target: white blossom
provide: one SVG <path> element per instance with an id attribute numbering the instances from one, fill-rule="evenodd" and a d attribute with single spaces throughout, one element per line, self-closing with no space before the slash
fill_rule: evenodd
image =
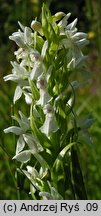
<path id="1" fill-rule="evenodd" d="M 41 61 L 41 57 L 39 52 L 37 50 L 33 50 L 30 54 L 30 58 L 32 62 L 40 61 L 39 62 Z"/>
<path id="2" fill-rule="evenodd" d="M 12 80 L 13 81 L 19 83 L 19 82 L 28 78 L 28 73 L 26 69 L 24 69 L 26 68 L 20 65 L 16 62 L 11 62 L 12 66 L 13 66 L 12 73 L 13 74 L 10 74 L 4 77 L 4 81 Z"/>
<path id="3" fill-rule="evenodd" d="M 51 133 L 57 131 L 58 130 L 58 126 L 55 119 L 54 111 L 53 107 L 49 104 L 46 104 L 43 110 L 45 115 L 46 115 L 45 121 L 42 127 L 40 128 L 41 132 L 45 133 L 47 136 L 50 136 Z"/>
<path id="4" fill-rule="evenodd" d="M 38 77 L 37 82 L 37 88 L 39 89 L 40 93 L 40 97 L 38 101 L 37 100 L 37 105 L 41 105 L 42 107 L 45 106 L 46 102 L 47 104 L 48 102 L 51 98 L 51 97 L 48 92 L 48 85 L 46 80 L 44 76 L 42 75 Z"/>
<path id="5" fill-rule="evenodd" d="M 13 33 L 10 37 L 9 35 L 9 39 L 10 39 L 16 42 L 16 44 L 20 47 L 25 48 L 27 44 L 28 45 L 30 46 L 33 42 L 32 35 L 32 30 L 28 27 L 24 27 L 19 21 L 20 27 L 21 27 L 23 31 L 19 30 L 18 31 L 18 32 Z"/>

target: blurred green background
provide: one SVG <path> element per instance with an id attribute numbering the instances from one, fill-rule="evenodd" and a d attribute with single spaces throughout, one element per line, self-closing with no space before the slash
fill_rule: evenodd
<path id="1" fill-rule="evenodd" d="M 11 114 L 12 115 L 14 108 L 12 104 L 13 92 L 14 92 L 15 84 L 12 82 L 4 83 L 3 78 L 6 75 L 10 73 L 11 69 L 10 60 L 14 61 L 14 56 L 13 52 L 17 49 L 16 45 L 12 42 L 8 38 L 12 33 L 18 29 L 18 20 L 23 24 L 29 27 L 31 22 L 36 16 L 40 20 L 41 7 L 43 2 L 47 2 L 50 8 L 52 14 L 53 14 L 59 11 L 62 11 L 66 13 L 70 12 L 72 13 L 70 21 L 77 17 L 78 19 L 78 30 L 88 33 L 88 37 L 90 41 L 89 45 L 85 48 L 84 48 L 83 52 L 88 55 L 87 65 L 89 73 L 88 81 L 77 91 L 77 97 L 76 110 L 78 115 L 83 116 L 86 114 L 91 113 L 94 119 L 96 117 L 96 122 L 92 126 L 90 130 L 92 142 L 92 144 L 88 144 L 84 143 L 80 146 L 80 160 L 83 173 L 88 196 L 88 199 L 101 199 L 101 168 L 100 170 L 101 162 L 101 105 L 101 77 L 100 73 L 101 67 L 101 14 L 100 10 L 101 6 L 101 0 L 67 0 L 69 1 L 61 0 L 45 0 L 47 1 L 39 0 L 0 0 L 0 199 L 18 199 L 18 191 L 20 186 L 21 199 L 31 199 L 30 195 L 28 194 L 29 190 L 27 181 L 24 183 L 25 185 L 23 189 L 22 183 L 24 181 L 22 176 L 18 177 L 16 173 L 17 162 L 11 160 L 15 151 L 15 141 L 13 135 L 5 135 L 2 130 L 12 124 Z M 17 109 L 21 106 L 25 109 L 21 103 L 17 102 Z M 14 180 L 18 178 L 18 182 Z"/>

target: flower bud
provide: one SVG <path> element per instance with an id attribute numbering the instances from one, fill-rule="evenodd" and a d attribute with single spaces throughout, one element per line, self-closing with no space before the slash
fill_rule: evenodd
<path id="1" fill-rule="evenodd" d="M 31 28 L 36 31 L 40 31 L 42 26 L 41 27 L 41 23 L 35 20 L 34 19 L 31 23 Z"/>
<path id="2" fill-rule="evenodd" d="M 65 13 L 63 12 L 58 12 L 54 15 L 55 21 L 59 21 L 64 15 L 65 17 Z"/>

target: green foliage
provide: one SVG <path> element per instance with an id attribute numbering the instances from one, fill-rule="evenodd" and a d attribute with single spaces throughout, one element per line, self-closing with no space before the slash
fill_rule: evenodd
<path id="1" fill-rule="evenodd" d="M 58 28 L 52 26 L 53 17 L 48 10 L 43 14 L 45 19 L 43 25 L 44 32 L 48 41 L 54 36 L 52 45 L 49 43 L 44 44 L 44 37 L 42 38 L 36 31 L 33 36 L 34 42 L 34 46 L 40 54 L 43 46 L 42 56 L 45 66 L 48 70 L 48 63 L 53 62 L 53 68 L 49 67 L 49 73 L 52 77 L 49 77 L 48 90 L 50 95 L 54 96 L 52 103 L 57 96 L 67 86 L 67 97 L 65 97 L 63 93 L 60 98 L 54 102 L 57 112 L 55 113 L 57 122 L 61 129 L 62 133 L 64 133 L 64 137 L 60 136 L 60 130 L 51 135 L 51 142 L 44 133 L 43 136 L 39 136 L 46 150 L 35 156 L 31 155 L 31 165 L 39 170 L 41 164 L 48 169 L 47 162 L 52 170 L 52 172 L 46 171 L 44 177 L 44 182 L 51 177 L 54 180 L 51 186 L 49 182 L 43 186 L 43 190 L 49 191 L 48 192 L 47 196 L 52 198 L 54 192 L 51 188 L 52 186 L 59 189 L 59 193 L 66 197 L 64 199 L 74 199 L 79 197 L 79 191 L 76 182 L 76 177 L 80 175 L 80 171 L 82 168 L 84 178 L 86 185 L 87 194 L 89 199 L 100 199 L 100 179 L 101 175 L 100 170 L 100 152 L 101 150 L 99 140 L 100 142 L 100 92 L 100 73 L 99 75 L 100 67 L 100 49 L 101 43 L 100 38 L 100 12 L 99 1 L 93 3 L 91 0 L 81 1 L 76 5 L 75 1 L 62 2 L 53 0 L 46 3 L 51 5 L 50 6 L 53 15 L 56 11 L 72 12 L 72 17 L 78 16 L 78 27 L 82 30 L 88 32 L 88 38 L 90 39 L 90 43 L 85 52 L 91 52 L 88 63 L 89 69 L 92 73 L 93 77 L 92 81 L 85 82 L 86 78 L 85 73 L 85 67 L 81 69 L 77 68 L 73 70 L 68 70 L 68 74 L 64 69 L 63 77 L 61 77 L 62 71 L 60 68 L 66 65 L 66 60 L 62 58 L 67 52 L 66 48 L 58 50 L 58 58 L 54 60 L 59 41 L 64 40 L 64 36 L 60 36 L 59 40 L 57 40 L 56 33 L 58 34 Z M 0 79 L 1 83 L 0 98 L 0 113 L 1 121 L 0 125 L 1 131 L 8 126 L 6 125 L 16 125 L 15 119 L 11 119 L 10 115 L 16 115 L 18 118 L 18 111 L 20 106 L 23 113 L 27 116 L 29 116 L 29 106 L 23 105 L 25 96 L 23 95 L 19 101 L 15 101 L 16 105 L 12 105 L 12 98 L 15 86 L 14 83 L 4 84 L 2 77 L 8 73 L 10 69 L 9 61 L 14 59 L 12 53 L 17 47 L 8 41 L 8 37 L 17 27 L 17 19 L 25 25 L 29 25 L 30 20 L 36 17 L 39 17 L 41 10 L 42 1 L 23 1 L 12 1 L 11 3 L 7 1 L 1 1 L 0 13 L 1 25 L 1 31 L 0 40 L 1 44 L 0 55 Z M 1 173 L 0 183 L 2 186 L 0 194 L 1 194 L 1 199 L 26 199 L 31 199 L 31 196 L 28 194 L 30 189 L 33 199 L 40 197 L 31 183 L 29 188 L 30 179 L 26 178 L 23 170 L 26 170 L 26 166 L 23 164 L 23 169 L 18 171 L 17 167 L 20 167 L 20 163 L 12 161 L 15 151 L 17 139 L 13 136 L 9 135 L 4 136 L 3 132 L 1 132 L 0 153 L 1 162 L 0 165 Z M 67 146 L 71 145 L 73 136 L 77 139 L 78 135 L 78 141 L 77 146 L 80 145 L 79 152 L 77 147 L 77 154 L 79 153 L 78 167 L 80 168 L 77 174 L 72 166 L 75 165 L 75 159 L 71 165 L 71 157 L 69 148 L 63 159 L 60 155 L 62 148 L 66 149 Z M 41 127 L 45 119 L 45 116 L 41 107 L 40 108 L 37 104 L 33 111 L 32 125 L 34 133 L 39 135 L 40 131 L 36 129 Z M 93 114 L 89 116 L 88 125 L 91 120 L 92 123 L 92 116 L 97 120 L 91 128 L 92 138 L 91 138 L 90 134 L 83 125 L 84 113 L 86 116 L 89 112 Z M 39 90 L 36 86 L 36 82 L 31 81 L 30 84 L 34 102 L 39 99 Z M 77 125 L 76 131 L 74 133 L 74 127 L 72 111 L 73 106 L 75 109 L 79 117 L 76 117 Z M 72 106 L 65 107 L 66 101 L 72 98 L 71 104 Z M 48 29 L 45 30 L 45 21 L 47 25 L 47 15 L 49 19 Z M 57 185 L 65 184 L 63 190 Z M 82 174 L 81 176 L 81 184 L 83 188 Z M 61 79 L 61 83 L 57 82 L 59 77 Z M 9 179 L 8 186 L 5 179 Z M 67 82 L 62 84 L 66 77 Z M 48 36 L 48 30 L 52 32 Z M 54 72 L 56 76 L 56 80 L 54 80 Z M 27 90 L 27 96 L 31 93 Z M 75 93 L 77 98 L 75 104 Z M 74 185 L 73 175 L 76 183 Z M 71 16 L 68 21 L 72 21 Z M 22 91 L 26 93 L 26 88 Z M 91 78 L 86 74 L 89 80 Z M 76 190 L 77 194 L 75 197 L 75 191 Z M 88 96 L 88 92 L 92 96 Z M 42 180 L 39 184 L 43 184 Z M 80 83 L 76 81 L 75 80 L 81 81 Z M 64 118 L 69 115 L 69 118 Z M 79 86 L 80 91 L 77 90 Z M 79 128 L 83 126 L 82 130 Z M 6 53 L 6 59 L 4 57 Z M 23 93 L 20 92 L 19 95 Z M 63 123 L 61 127 L 61 122 Z"/>
<path id="2" fill-rule="evenodd" d="M 22 96 L 25 96 L 25 107 L 29 106 L 30 110 L 28 118 L 20 111 L 19 112 L 20 119 L 15 113 L 12 117 L 16 122 L 17 120 L 18 126 L 11 126 L 8 128 L 4 129 L 5 134 L 10 132 L 18 136 L 16 148 L 16 155 L 12 158 L 21 163 L 18 169 L 23 174 L 24 174 L 32 185 L 31 187 L 30 187 L 33 199 L 39 199 L 40 196 L 45 197 L 48 199 L 69 199 L 68 195 L 75 199 L 86 199 L 87 197 L 77 152 L 78 150 L 79 130 L 81 131 L 86 128 L 87 131 L 93 121 L 86 118 L 84 124 L 77 121 L 75 111 L 74 113 L 75 101 L 75 88 L 78 86 L 76 81 L 71 81 L 71 75 L 75 74 L 75 71 L 85 67 L 85 63 L 82 64 L 82 59 L 86 59 L 81 50 L 81 47 L 88 43 L 85 33 L 77 32 L 76 23 L 77 25 L 77 19 L 76 19 L 68 25 L 68 18 L 70 17 L 70 13 L 66 14 L 62 12 L 59 12 L 54 15 L 51 14 L 46 4 L 43 4 L 42 11 L 42 23 L 38 22 L 36 19 L 32 21 L 31 26 L 34 32 L 28 27 L 24 26 L 19 22 L 21 30 L 12 34 L 9 38 L 15 42 L 19 48 L 15 53 L 17 62 L 11 62 L 13 68 L 12 73 L 4 77 L 4 81 L 14 81 L 17 85 L 14 95 L 13 101 L 14 105 Z M 67 181 L 67 173 L 71 173 L 69 178 Z M 40 49 L 39 51 L 38 43 L 40 37 Z M 28 167 L 25 163 L 29 163 Z M 69 185 L 66 184 L 68 180 Z M 34 167 L 32 165 L 34 161 Z"/>

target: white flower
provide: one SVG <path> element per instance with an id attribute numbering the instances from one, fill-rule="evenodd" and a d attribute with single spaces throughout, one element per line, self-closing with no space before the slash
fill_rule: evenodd
<path id="1" fill-rule="evenodd" d="M 26 166 L 27 170 L 22 170 L 23 172 L 26 176 L 32 183 L 33 184 L 31 190 L 31 194 L 33 190 L 33 193 L 35 193 L 36 189 L 41 190 L 42 188 L 42 184 L 39 183 L 42 183 L 42 179 L 47 175 L 48 171 L 48 169 L 47 168 L 43 169 L 42 166 L 39 171 L 39 173 L 36 168 L 31 166 L 27 166 L 27 168 Z"/>
<path id="2" fill-rule="evenodd" d="M 68 52 L 68 56 L 69 54 L 72 58 L 74 57 L 76 58 L 81 56 L 81 52 L 80 47 L 82 46 L 86 46 L 84 45 L 88 44 L 87 36 L 88 35 L 82 32 L 77 32 L 76 23 L 77 25 L 77 18 L 72 22 L 69 24 L 68 25 L 67 21 L 70 15 L 70 13 L 66 15 L 58 24 L 60 31 L 60 35 L 64 35 L 64 37 L 60 42 L 60 47 L 61 45 L 66 47 L 66 49 L 69 48 Z"/>
<path id="3" fill-rule="evenodd" d="M 51 133 L 57 131 L 58 130 L 58 126 L 55 119 L 54 111 L 53 107 L 49 104 L 47 104 L 47 106 L 46 104 L 43 110 L 43 111 L 46 116 L 45 121 L 42 127 L 40 128 L 41 132 L 45 133 L 47 136 L 50 136 Z"/>
<path id="4" fill-rule="evenodd" d="M 18 83 L 23 80 L 27 78 L 28 78 L 28 73 L 26 69 L 22 66 L 20 65 L 16 62 L 12 62 L 11 61 L 12 67 L 13 65 L 12 74 L 10 74 L 4 77 L 4 81 L 12 80 L 13 81 Z"/>
<path id="5" fill-rule="evenodd" d="M 14 135 L 19 135 L 19 137 L 17 141 L 16 151 L 16 155 L 12 158 L 15 159 L 21 162 L 25 162 L 29 160 L 30 159 L 30 155 L 33 154 L 37 153 L 44 150 L 43 149 L 42 147 L 33 135 L 27 132 L 30 130 L 30 123 L 28 118 L 26 118 L 26 117 L 20 110 L 19 112 L 20 118 L 16 117 L 17 116 L 13 116 L 11 117 L 19 123 L 19 127 L 17 126 L 12 126 L 4 130 L 5 133 L 9 133 L 10 132 L 16 134 Z M 23 148 L 24 149 L 26 143 L 29 148 L 29 150 L 26 150 L 22 152 Z"/>
<path id="6" fill-rule="evenodd" d="M 31 62 L 29 60 L 29 54 L 31 49 L 26 48 L 26 49 L 19 48 L 18 50 L 14 52 L 15 55 L 18 62 L 20 59 L 20 66 L 24 67 L 29 66 L 27 67 L 32 67 L 33 66 Z"/>
<path id="7" fill-rule="evenodd" d="M 36 139 L 32 134 L 26 133 L 27 134 L 23 134 L 24 141 L 26 142 L 30 150 L 32 150 L 33 155 L 34 154 L 37 153 L 44 150 L 43 149 L 42 147 Z"/>
<path id="8" fill-rule="evenodd" d="M 77 21 L 77 17 L 76 19 L 65 27 L 66 29 L 67 30 L 72 31 L 77 30 L 76 26 L 78 19 Z"/>
<path id="9" fill-rule="evenodd" d="M 30 54 L 30 58 L 32 62 L 39 61 L 41 61 L 41 57 L 39 52 L 37 50 L 33 50 Z"/>
<path id="10" fill-rule="evenodd" d="M 13 119 L 17 121 L 20 127 L 12 126 L 4 130 L 5 133 L 7 133 L 11 132 L 17 135 L 20 135 L 22 133 L 26 133 L 27 129 L 28 131 L 30 127 L 30 123 L 28 118 L 20 111 L 19 112 L 20 118 L 16 117 L 17 116 L 12 116 Z"/>
<path id="11" fill-rule="evenodd" d="M 44 76 L 42 75 L 38 77 L 37 84 L 37 88 L 39 89 L 46 90 L 47 88 L 47 82 Z"/>
<path id="12" fill-rule="evenodd" d="M 30 159 L 30 155 L 33 154 L 33 155 L 40 152 L 41 151 L 43 151 L 43 149 L 41 145 L 39 143 L 34 137 L 33 135 L 28 133 L 24 133 L 24 134 L 22 133 L 19 137 L 17 142 L 16 151 L 16 155 L 12 158 L 15 159 L 21 162 L 25 162 Z M 27 145 L 29 149 L 30 150 L 26 150 L 22 151 L 24 149 L 25 145 L 26 143 Z M 28 153 L 28 155 L 25 154 Z M 29 159 L 26 158 L 28 157 Z"/>
<path id="13" fill-rule="evenodd" d="M 25 98 L 26 103 L 30 105 L 32 102 L 32 93 L 30 93 L 24 92 Z"/>
<path id="14" fill-rule="evenodd" d="M 68 13 L 67 15 L 63 17 L 63 18 L 58 24 L 60 31 L 61 34 L 64 33 L 64 28 L 67 26 L 68 20 L 71 15 L 71 13 Z"/>
<path id="15" fill-rule="evenodd" d="M 32 71 L 31 69 L 30 78 L 32 80 L 37 80 L 38 77 L 42 74 L 43 70 L 42 64 L 38 61 L 37 60 L 34 64 Z"/>
<path id="16" fill-rule="evenodd" d="M 32 35 L 32 31 L 29 27 L 25 27 L 24 32 L 24 44 L 31 45 L 33 42 Z"/>
<path id="17" fill-rule="evenodd" d="M 37 84 L 37 88 L 39 89 L 40 93 L 40 97 L 38 101 L 37 100 L 37 105 L 41 105 L 43 107 L 47 102 L 48 104 L 48 102 L 51 98 L 51 97 L 48 92 L 48 89 L 47 82 L 44 76 L 42 75 L 38 77 Z"/>
<path id="18" fill-rule="evenodd" d="M 14 32 L 11 37 L 10 35 L 9 38 L 10 39 L 12 40 L 15 41 L 18 46 L 23 48 L 24 46 L 25 48 L 24 39 L 24 33 L 19 30 L 17 31 L 19 32 Z"/>
<path id="19" fill-rule="evenodd" d="M 22 89 L 18 84 L 17 87 L 16 87 L 13 100 L 13 101 L 15 105 L 15 103 L 19 98 L 20 100 L 20 98 L 22 95 Z"/>
<path id="20" fill-rule="evenodd" d="M 52 187 L 49 181 L 47 181 L 50 191 L 51 192 L 47 192 L 45 191 L 39 192 L 39 196 L 42 196 L 45 200 L 49 199 L 47 200 L 63 200 L 63 198 L 54 187 Z"/>
<path id="21" fill-rule="evenodd" d="M 20 135 L 24 132 L 23 131 L 20 127 L 14 126 L 10 126 L 12 127 L 9 127 L 5 129 L 4 128 L 4 133 L 10 133 L 10 132 L 15 134 L 16 135 Z"/>
<path id="22" fill-rule="evenodd" d="M 44 178 L 47 174 L 48 169 L 47 171 L 47 167 L 44 171 L 42 167 L 40 168 L 39 172 L 34 168 L 36 167 L 27 166 L 27 170 L 30 175 L 31 175 L 31 179 L 40 178 L 40 179 Z"/>
<path id="23" fill-rule="evenodd" d="M 67 68 L 71 70 L 73 70 L 75 67 L 75 58 L 72 58 L 70 62 L 68 63 Z"/>
<path id="24" fill-rule="evenodd" d="M 18 50 L 14 52 L 15 55 L 17 60 L 21 59 L 23 54 L 22 55 L 23 51 L 23 48 L 19 48 Z"/>
<path id="25" fill-rule="evenodd" d="M 20 152 L 13 157 L 12 159 L 16 159 L 18 161 L 22 163 L 26 163 L 30 160 L 31 154 L 31 150 L 25 150 L 21 152 Z"/>
<path id="26" fill-rule="evenodd" d="M 31 91 L 31 87 L 29 86 L 24 86 L 22 89 L 23 93 L 25 97 L 25 100 L 27 104 L 31 104 L 33 99 L 33 96 Z"/>
<path id="27" fill-rule="evenodd" d="M 27 44 L 28 45 L 30 46 L 33 42 L 32 35 L 32 31 L 29 27 L 25 27 L 19 22 L 18 22 L 20 26 L 23 31 L 23 32 L 20 30 L 17 31 L 19 32 L 14 32 L 10 37 L 9 35 L 9 39 L 10 39 L 16 42 L 16 44 L 20 47 L 25 48 Z"/>

